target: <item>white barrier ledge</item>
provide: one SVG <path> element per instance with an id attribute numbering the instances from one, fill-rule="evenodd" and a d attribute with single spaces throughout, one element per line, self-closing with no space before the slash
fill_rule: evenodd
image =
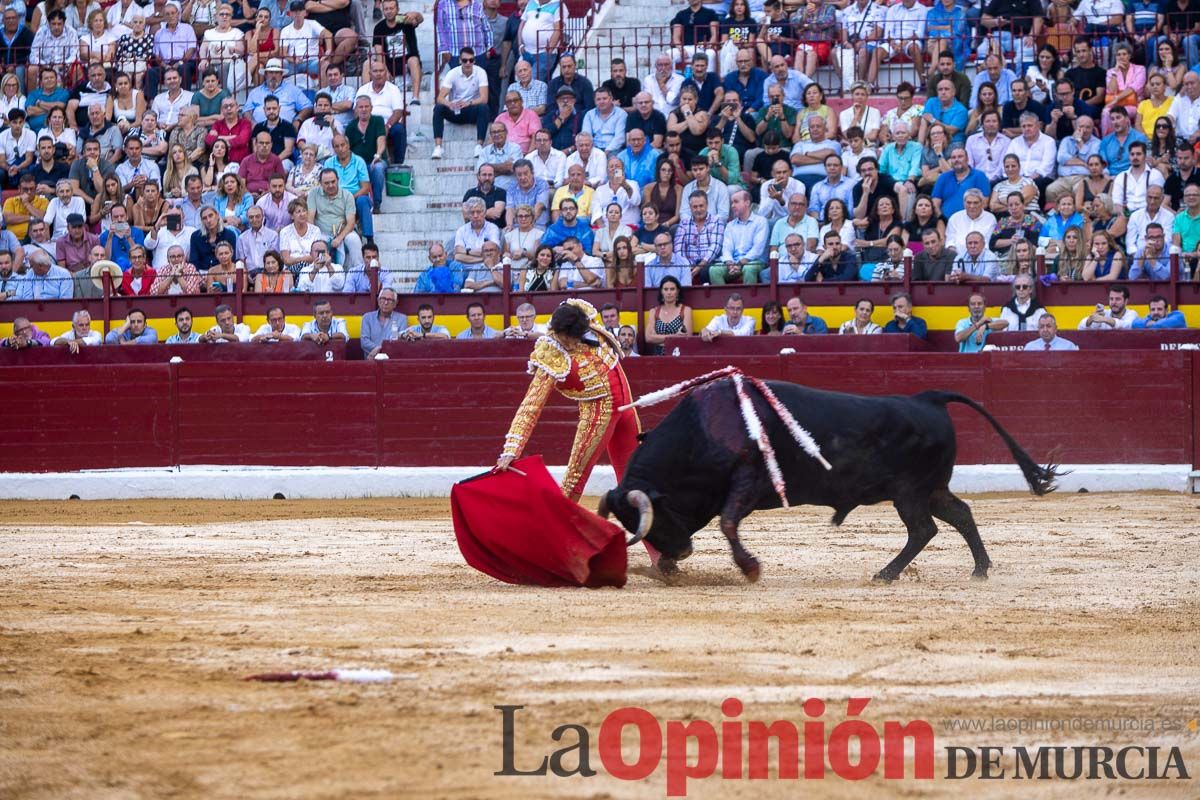
<path id="1" fill-rule="evenodd" d="M 66 473 L 5 473 L 0 486 L 0 498 L 29 500 L 77 498 L 86 500 L 152 498 L 211 499 L 270 499 L 278 495 L 290 499 L 316 499 L 386 497 L 447 497 L 453 483 L 484 471 L 482 467 L 445 467 L 409 468 L 188 466 L 179 468 L 98 470 Z M 1107 492 L 1153 490 L 1190 492 L 1197 477 L 1189 465 L 1121 465 L 1064 465 L 1071 473 L 1060 480 L 1059 492 Z M 968 465 L 956 467 L 951 487 L 957 493 L 1028 491 L 1019 470 L 1014 465 Z M 611 467 L 597 467 L 588 483 L 586 493 L 594 496 L 616 485 Z M 550 467 L 555 478 L 561 481 L 565 467 Z"/>

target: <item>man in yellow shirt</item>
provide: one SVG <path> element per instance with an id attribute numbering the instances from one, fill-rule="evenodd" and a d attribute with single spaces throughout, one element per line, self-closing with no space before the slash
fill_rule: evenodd
<path id="1" fill-rule="evenodd" d="M 30 173 L 21 175 L 18 193 L 4 201 L 2 209 L 4 222 L 9 231 L 19 240 L 25 240 L 30 222 L 33 219 L 42 219 L 49 204 L 49 199 L 36 194 L 36 180 Z"/>

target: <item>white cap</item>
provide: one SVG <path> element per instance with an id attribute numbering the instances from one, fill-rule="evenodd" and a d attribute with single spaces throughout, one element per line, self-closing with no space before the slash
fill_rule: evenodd
<path id="1" fill-rule="evenodd" d="M 169 363 L 174 364 L 183 363 L 183 358 L 177 355 L 172 357 L 169 361 Z"/>
<path id="2" fill-rule="evenodd" d="M 388 354 L 380 352 L 374 356 L 374 360 L 390 360 Z"/>

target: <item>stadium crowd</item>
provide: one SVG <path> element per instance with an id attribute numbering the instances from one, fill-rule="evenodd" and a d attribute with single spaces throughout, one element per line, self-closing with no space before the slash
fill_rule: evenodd
<path id="1" fill-rule="evenodd" d="M 8 0 L 3 10 L 0 173 L 6 191 L 0 240 L 0 296 L 30 300 L 94 296 L 105 272 L 125 295 L 255 292 L 371 292 L 370 266 L 387 292 L 465 292 L 572 290 L 650 286 L 666 296 L 696 285 L 902 280 L 1011 283 L 1016 293 L 1039 282 L 1168 280 L 1174 251 L 1186 280 L 1200 255 L 1200 62 L 1200 28 L 1188 2 L 992 0 L 876 3 L 872 0 L 706 4 L 693 0 L 675 15 L 650 73 L 636 78 L 620 58 L 611 60 L 610 78 L 595 86 L 564 44 L 559 3 L 534 1 L 506 17 L 498 0 L 444 0 L 436 7 L 438 88 L 433 111 L 433 159 L 443 158 L 446 124 L 474 126 L 477 185 L 463 197 L 463 223 L 450 241 L 429 247 L 429 266 L 415 276 L 381 261 L 373 240 L 388 166 L 406 160 L 409 108 L 420 103 L 419 12 L 400 12 L 397 0 L 381 0 L 370 28 L 362 4 L 349 0 L 155 1 L 111 3 Z M 818 77 L 825 65 L 855 76 L 843 111 L 832 111 Z M 914 77 L 895 87 L 896 106 L 884 112 L 877 84 L 883 64 L 899 60 Z M 1014 295 L 1022 327 L 1035 324 L 1028 301 Z M 680 316 L 662 322 L 691 332 Z"/>

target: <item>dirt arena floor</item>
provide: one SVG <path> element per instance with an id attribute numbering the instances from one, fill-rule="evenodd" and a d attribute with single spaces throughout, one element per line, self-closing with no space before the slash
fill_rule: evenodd
<path id="1" fill-rule="evenodd" d="M 455 546 L 446 501 L 0 503 L 0 798 L 660 798 L 666 795 L 665 766 L 638 783 L 597 777 L 494 777 L 502 765 L 500 704 L 525 705 L 516 721 L 516 767 L 528 769 L 560 746 L 549 737 L 555 726 L 576 722 L 591 731 L 591 767 L 600 769 L 596 739 L 603 717 L 622 706 L 641 706 L 660 718 L 722 721 L 721 700 L 740 697 L 749 719 L 805 721 L 801 705 L 809 696 L 827 700 L 827 730 L 844 720 L 847 697 L 872 698 L 862 717 L 880 730 L 885 720 L 928 720 L 937 735 L 936 781 L 886 781 L 880 771 L 864 781 L 692 781 L 692 797 L 1164 797 L 1200 797 L 1200 781 L 946 781 L 944 747 L 1003 746 L 1010 777 L 1013 747 L 1049 744 L 1179 746 L 1190 774 L 1200 773 L 1200 735 L 1186 726 L 1200 714 L 1199 499 L 1190 496 L 1082 494 L 1035 499 L 1014 495 L 970 499 L 995 566 L 989 582 L 971 582 L 969 551 L 957 533 L 943 531 L 897 584 L 883 587 L 868 580 L 904 543 L 892 508 L 859 509 L 841 529 L 829 529 L 824 508 L 755 515 L 744 528 L 744 540 L 764 565 L 763 581 L 744 584 L 716 531 L 703 532 L 677 586 L 654 579 L 641 547 L 632 553 L 630 582 L 624 590 L 543 590 L 501 585 L 465 566 Z M 386 684 L 244 682 L 252 672 L 336 667 L 389 668 L 397 678 Z M 964 732 L 960 727 L 996 718 L 1022 724 L 1151 725 L 1150 730 Z"/>

